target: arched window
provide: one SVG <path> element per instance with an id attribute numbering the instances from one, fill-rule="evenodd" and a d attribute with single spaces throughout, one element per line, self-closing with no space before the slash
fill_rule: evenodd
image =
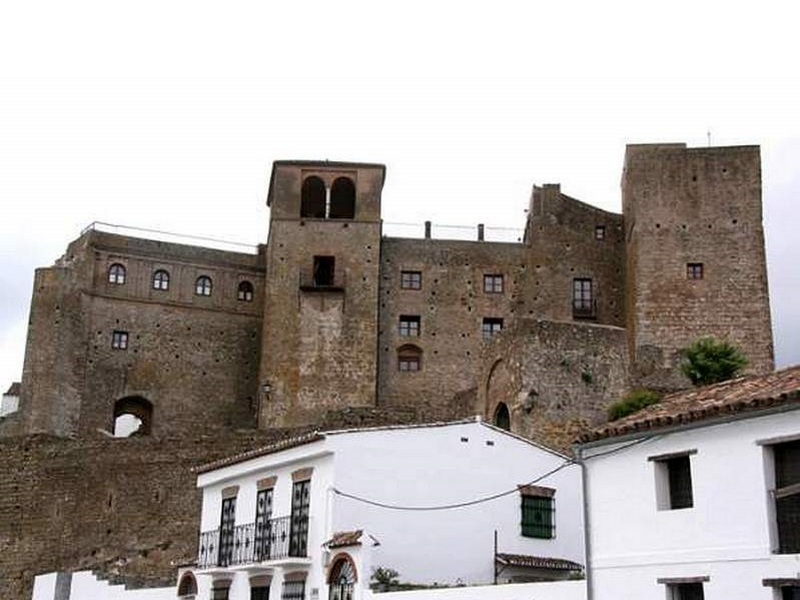
<path id="1" fill-rule="evenodd" d="M 334 562 L 330 572 L 328 580 L 329 586 L 329 600 L 352 600 L 354 596 L 354 585 L 356 581 L 356 571 L 353 563 L 349 556 L 343 555 Z"/>
<path id="2" fill-rule="evenodd" d="M 164 270 L 156 270 L 153 276 L 153 289 L 157 290 L 166 291 L 169 289 L 170 277 L 169 273 Z"/>
<path id="3" fill-rule="evenodd" d="M 355 185 L 352 180 L 346 177 L 339 177 L 333 183 L 331 189 L 329 218 L 352 219 L 355 215 L 355 206 L 356 192 Z"/>
<path id="4" fill-rule="evenodd" d="M 123 265 L 118 263 L 114 263 L 109 267 L 108 274 L 108 282 L 112 284 L 121 285 L 125 283 L 126 274 L 126 270 Z"/>
<path id="5" fill-rule="evenodd" d="M 401 346 L 397 351 L 398 359 L 398 370 L 404 372 L 417 371 L 421 370 L 422 354 L 422 350 L 417 346 L 410 344 Z"/>
<path id="6" fill-rule="evenodd" d="M 190 600 L 196 596 L 197 592 L 197 585 L 196 580 L 192 573 L 185 573 L 181 579 L 178 588 L 177 594 L 181 599 Z"/>
<path id="7" fill-rule="evenodd" d="M 314 218 L 325 218 L 326 214 L 326 191 L 324 182 L 319 177 L 311 176 L 305 179 L 302 186 L 301 197 L 301 217 Z"/>
<path id="8" fill-rule="evenodd" d="M 199 296 L 211 296 L 212 290 L 212 281 L 210 277 L 206 276 L 201 276 L 197 278 L 195 286 L 195 294 Z"/>
<path id="9" fill-rule="evenodd" d="M 239 283 L 237 295 L 238 300 L 246 302 L 252 302 L 254 297 L 254 288 L 251 282 L 247 281 L 243 281 Z"/>
<path id="10" fill-rule="evenodd" d="M 509 410 L 506 404 L 500 401 L 495 410 L 493 420 L 496 427 L 510 432 L 510 415 Z"/>
<path id="11" fill-rule="evenodd" d="M 151 434 L 153 408 L 151 403 L 143 397 L 137 396 L 129 396 L 116 401 L 114 405 L 114 437 L 129 437 L 133 435 L 147 435 Z"/>

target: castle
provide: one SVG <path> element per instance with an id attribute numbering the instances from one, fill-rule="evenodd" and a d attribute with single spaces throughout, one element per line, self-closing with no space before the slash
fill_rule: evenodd
<path id="1" fill-rule="evenodd" d="M 635 387 L 672 391 L 689 385 L 677 369 L 682 349 L 703 335 L 725 339 L 743 349 L 750 373 L 767 373 L 774 368 L 761 206 L 759 147 L 687 148 L 684 144 L 628 145 L 622 177 L 622 215 L 603 211 L 562 194 L 558 185 L 533 187 L 523 239 L 518 243 L 392 238 L 382 232 L 381 197 L 386 168 L 378 164 L 281 160 L 274 164 L 267 199 L 270 210 L 268 242 L 253 255 L 86 230 L 55 264 L 36 271 L 18 413 L 0 420 L 0 437 L 45 434 L 56 449 L 61 438 L 105 454 L 161 464 L 169 454 L 200 462 L 231 448 L 204 449 L 187 440 L 200 435 L 299 427 L 378 415 L 385 420 L 426 420 L 480 414 L 499 426 L 555 446 L 567 447 L 577 434 L 604 419 L 607 406 Z M 126 415 L 137 419 L 139 434 L 128 441 L 105 439 Z M 123 484 L 95 478 L 102 490 L 96 506 L 113 505 Z M 92 564 L 99 550 L 90 556 L 51 557 L 50 563 Z M 159 511 L 198 510 L 195 496 Z M 124 549 L 131 539 L 128 530 L 111 544 Z M 193 532 L 188 527 L 182 544 L 191 549 Z M 28 514 L 16 503 L 7 516 Z M 14 487 L 15 501 L 31 492 Z M 135 477 L 160 477 L 145 468 Z M 64 511 L 75 507 L 59 496 Z M 34 469 L 48 469 L 39 456 Z"/>

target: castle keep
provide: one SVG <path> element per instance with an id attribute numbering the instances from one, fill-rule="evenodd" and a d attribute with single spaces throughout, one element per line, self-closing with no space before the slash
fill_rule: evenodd
<path id="1" fill-rule="evenodd" d="M 325 427 L 456 418 L 477 414 L 522 435 L 565 448 L 585 429 L 604 420 L 607 406 L 635 387 L 671 390 L 689 386 L 677 367 L 682 349 L 703 335 L 735 343 L 749 359 L 748 373 L 768 373 L 774 368 L 761 207 L 759 147 L 687 148 L 682 144 L 628 146 L 622 176 L 622 215 L 606 212 L 562 194 L 557 184 L 533 187 L 523 239 L 515 243 L 386 237 L 381 226 L 381 198 L 386 168 L 375 164 L 278 160 L 274 165 L 267 200 L 270 210 L 268 241 L 254 253 L 232 252 L 89 230 L 72 242 L 56 264 L 36 271 L 18 412 L 0 419 L 0 448 L 10 469 L 0 484 L 0 571 L 11 574 L 0 586 L 2 597 L 24 597 L 33 574 L 39 571 L 95 567 L 167 579 L 174 574 L 173 562 L 194 554 L 199 503 L 188 468 L 282 435 L 276 428 Z M 115 440 L 126 417 L 137 421 L 140 435 Z M 64 541 L 52 545 L 54 521 Z"/>

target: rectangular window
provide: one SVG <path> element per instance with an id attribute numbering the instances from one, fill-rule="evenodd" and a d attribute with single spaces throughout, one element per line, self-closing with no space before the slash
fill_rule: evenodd
<path id="1" fill-rule="evenodd" d="M 521 534 L 526 537 L 530 537 L 544 539 L 551 539 L 555 537 L 555 514 L 554 497 L 528 495 L 524 493 L 521 497 Z"/>
<path id="2" fill-rule="evenodd" d="M 693 490 L 691 472 L 691 455 L 696 454 L 695 450 L 684 452 L 648 458 L 654 462 L 656 481 L 656 501 L 658 510 L 673 510 L 689 508 L 693 508 Z"/>
<path id="3" fill-rule="evenodd" d="M 229 591 L 230 581 L 225 581 L 224 585 L 214 584 L 211 590 L 211 600 L 229 600 Z"/>
<path id="4" fill-rule="evenodd" d="M 482 335 L 484 339 L 491 339 L 493 336 L 501 331 L 503 327 L 503 318 L 487 318 L 483 318 L 482 325 Z"/>
<path id="5" fill-rule="evenodd" d="M 586 278 L 575 278 L 573 281 L 573 318 L 595 318 L 596 314 L 593 293 L 592 279 Z"/>
<path id="6" fill-rule="evenodd" d="M 668 595 L 668 600 L 704 600 L 703 583 L 677 583 L 667 585 Z"/>
<path id="7" fill-rule="evenodd" d="M 273 488 L 258 490 L 257 494 L 254 539 L 254 555 L 256 561 L 268 560 L 271 556 L 271 540 L 272 536 L 271 519 L 273 503 Z"/>
<path id="8" fill-rule="evenodd" d="M 421 289 L 421 278 L 422 274 L 418 271 L 401 271 L 401 289 L 406 289 L 417 290 Z"/>
<path id="9" fill-rule="evenodd" d="M 281 600 L 304 600 L 305 594 L 305 581 L 286 581 L 283 585 Z"/>
<path id="10" fill-rule="evenodd" d="M 501 274 L 484 274 L 484 293 L 503 293 L 504 283 L 504 276 Z"/>
<path id="11" fill-rule="evenodd" d="M 398 354 L 398 370 L 404 372 L 415 372 L 420 370 L 421 364 L 420 355 L 417 353 L 408 352 L 408 353 L 403 352 Z"/>
<path id="12" fill-rule="evenodd" d="M 703 279 L 704 275 L 703 268 L 703 263 L 687 263 L 687 279 L 694 280 L 698 280 Z"/>
<path id="13" fill-rule="evenodd" d="M 420 335 L 420 317 L 415 315 L 401 315 L 399 322 L 399 335 L 402 337 L 416 337 Z"/>
<path id="14" fill-rule="evenodd" d="M 775 514 L 777 523 L 778 543 L 778 553 L 800 553 L 800 440 L 772 445 L 774 459 L 775 481 Z"/>
<path id="15" fill-rule="evenodd" d="M 780 588 L 781 590 L 781 600 L 800 600 L 800 586 L 785 586 Z"/>
<path id="16" fill-rule="evenodd" d="M 112 335 L 112 344 L 111 342 L 112 349 L 127 350 L 128 346 L 128 332 L 122 331 L 114 331 Z"/>
<path id="17" fill-rule="evenodd" d="M 314 256 L 313 275 L 313 285 L 317 287 L 333 286 L 335 279 L 335 257 L 329 256 Z"/>
<path id="18" fill-rule="evenodd" d="M 307 545 L 309 525 L 310 487 L 310 480 L 298 481 L 293 484 L 291 509 L 290 524 L 290 539 L 289 556 L 294 557 L 307 557 Z"/>
<path id="19" fill-rule="evenodd" d="M 599 241 L 604 240 L 606 235 L 606 229 L 604 225 L 597 225 L 595 228 L 595 239 Z"/>
<path id="20" fill-rule="evenodd" d="M 251 587 L 250 600 L 269 600 L 269 586 L 258 586 L 256 587 Z"/>
<path id="21" fill-rule="evenodd" d="M 233 557 L 234 547 L 235 513 L 236 503 L 236 497 L 222 499 L 219 535 L 219 545 L 218 566 L 228 566 L 231 562 Z"/>

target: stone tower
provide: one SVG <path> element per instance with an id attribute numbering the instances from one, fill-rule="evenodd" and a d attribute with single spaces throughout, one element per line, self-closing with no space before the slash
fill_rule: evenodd
<path id="1" fill-rule="evenodd" d="M 316 423 L 325 410 L 356 406 L 370 406 L 376 403 L 377 371 L 378 298 L 381 234 L 380 203 L 386 168 L 382 165 L 369 164 L 293 161 L 274 162 L 267 203 L 271 210 L 267 257 L 261 358 L 259 376 L 259 427 Z"/>
<path id="2" fill-rule="evenodd" d="M 623 210 L 626 240 L 626 317 L 634 384 L 663 389 L 682 386 L 677 366 L 682 349 L 705 335 L 727 340 L 739 347 L 749 360 L 748 372 L 763 373 L 773 370 L 773 354 L 762 220 L 760 155 L 758 146 L 689 148 L 682 144 L 631 145 L 627 148 L 622 179 Z"/>

